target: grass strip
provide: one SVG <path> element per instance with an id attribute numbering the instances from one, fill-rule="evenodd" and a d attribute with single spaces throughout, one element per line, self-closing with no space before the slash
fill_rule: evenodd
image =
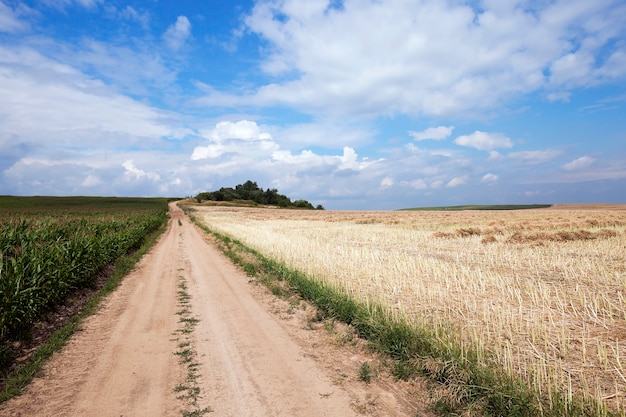
<path id="1" fill-rule="evenodd" d="M 558 392 L 548 399 L 543 398 L 519 378 L 508 374 L 495 362 L 490 362 L 476 352 L 460 347 L 436 334 L 432 329 L 420 328 L 410 323 L 394 318 L 390 311 L 379 305 L 369 305 L 352 299 L 338 288 L 308 277 L 304 274 L 266 257 L 235 239 L 212 230 L 192 216 L 192 220 L 200 227 L 215 238 L 217 245 L 230 259 L 247 273 L 269 287 L 272 292 L 278 296 L 290 295 L 295 292 L 314 304 L 325 317 L 338 319 L 354 327 L 360 337 L 367 339 L 373 348 L 392 359 L 392 371 L 396 377 L 406 379 L 419 375 L 429 378 L 435 399 L 432 407 L 438 414 L 446 416 L 471 415 L 528 417 L 533 416 L 616 416 L 593 401 L 580 399 L 568 400 Z"/>
<path id="2" fill-rule="evenodd" d="M 159 237 L 166 229 L 165 222 L 162 226 L 145 237 L 141 246 L 134 252 L 123 255 L 116 260 L 111 275 L 104 284 L 85 305 L 78 314 L 69 319 L 67 323 L 54 332 L 47 342 L 38 347 L 30 359 L 7 375 L 4 380 L 5 385 L 0 392 L 0 403 L 21 394 L 24 387 L 28 385 L 52 355 L 63 348 L 75 332 L 80 330 L 80 326 L 84 319 L 96 312 L 101 302 L 119 286 L 125 277 L 137 263 L 154 245 Z"/>
<path id="3" fill-rule="evenodd" d="M 200 376 L 199 369 L 200 364 L 196 360 L 197 354 L 192 342 L 193 338 L 192 335 L 199 320 L 191 314 L 191 296 L 188 291 L 187 281 L 184 275 L 179 275 L 178 305 L 180 309 L 176 314 L 180 316 L 179 321 L 180 327 L 174 333 L 175 339 L 178 343 L 177 348 L 180 349 L 173 353 L 179 357 L 179 363 L 187 368 L 187 375 L 184 383 L 179 384 L 174 388 L 174 392 L 178 394 L 177 399 L 184 402 L 188 408 L 181 410 L 182 417 L 199 417 L 204 415 L 213 411 L 211 407 L 199 408 L 198 400 L 201 399 L 201 389 L 197 382 Z"/>

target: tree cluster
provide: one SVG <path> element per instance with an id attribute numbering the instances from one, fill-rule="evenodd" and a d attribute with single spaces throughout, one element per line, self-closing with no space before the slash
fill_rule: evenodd
<path id="1" fill-rule="evenodd" d="M 298 208 L 324 210 L 322 204 L 315 207 L 308 201 L 300 199 L 292 202 L 290 198 L 284 195 L 278 193 L 278 189 L 270 189 L 264 190 L 254 182 L 249 180 L 242 184 L 236 185 L 234 189 L 230 187 L 223 187 L 216 191 L 199 193 L 195 198 L 199 203 L 203 201 L 236 201 L 238 200 L 251 201 L 261 205 L 271 205 L 283 208 Z"/>

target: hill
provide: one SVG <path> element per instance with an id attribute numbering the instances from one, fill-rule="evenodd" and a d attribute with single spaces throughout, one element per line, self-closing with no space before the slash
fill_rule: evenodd
<path id="1" fill-rule="evenodd" d="M 204 201 L 229 202 L 239 205 L 261 205 L 274 206 L 284 208 L 290 208 L 311 209 L 324 210 L 323 205 L 314 206 L 306 200 L 299 199 L 292 202 L 290 198 L 279 193 L 277 189 L 269 189 L 265 190 L 254 182 L 249 180 L 242 184 L 236 185 L 235 188 L 227 187 L 223 187 L 216 191 L 206 192 L 202 192 L 195 196 L 196 201 L 200 203 Z"/>

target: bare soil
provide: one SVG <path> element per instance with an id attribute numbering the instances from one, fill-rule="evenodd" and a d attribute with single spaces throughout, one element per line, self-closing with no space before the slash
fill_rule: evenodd
<path id="1" fill-rule="evenodd" d="M 297 299 L 287 300 L 277 298 L 230 263 L 173 203 L 170 207 L 171 218 L 168 229 L 155 246 L 126 278 L 118 290 L 105 301 L 99 312 L 85 320 L 82 330 L 73 337 L 63 351 L 54 355 L 21 396 L 0 405 L 0 416 L 180 416 L 188 405 L 174 389 L 188 383 L 188 370 L 175 352 L 180 351 L 181 332 L 179 286 L 182 281 L 186 283 L 192 317 L 199 320 L 190 335 L 185 336 L 194 352 L 199 376 L 194 382 L 200 390 L 196 408 L 217 416 L 408 416 L 427 416 L 425 389 L 419 382 L 398 382 L 387 374 L 381 360 L 368 351 L 366 343 L 356 338 L 348 327 L 328 321 L 317 322 L 314 308 Z M 372 379 L 369 384 L 359 379 L 359 370 L 366 361 L 372 369 Z"/>

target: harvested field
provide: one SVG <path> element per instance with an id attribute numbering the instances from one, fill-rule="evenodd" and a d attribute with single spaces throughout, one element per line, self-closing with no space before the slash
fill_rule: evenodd
<path id="1" fill-rule="evenodd" d="M 501 367 L 511 374 L 519 376 L 536 389 L 547 407 L 551 407 L 551 400 L 559 396 L 566 403 L 588 398 L 596 402 L 598 414 L 606 410 L 622 413 L 626 404 L 626 346 L 626 206 L 571 206 L 563 205 L 546 209 L 511 211 L 409 212 L 363 212 L 299 211 L 240 208 L 196 207 L 196 215 L 212 229 L 229 235 L 270 257 L 320 280 L 336 285 L 356 299 L 385 306 L 394 317 L 435 330 L 440 339 L 468 350 L 477 351 L 487 364 Z"/>

